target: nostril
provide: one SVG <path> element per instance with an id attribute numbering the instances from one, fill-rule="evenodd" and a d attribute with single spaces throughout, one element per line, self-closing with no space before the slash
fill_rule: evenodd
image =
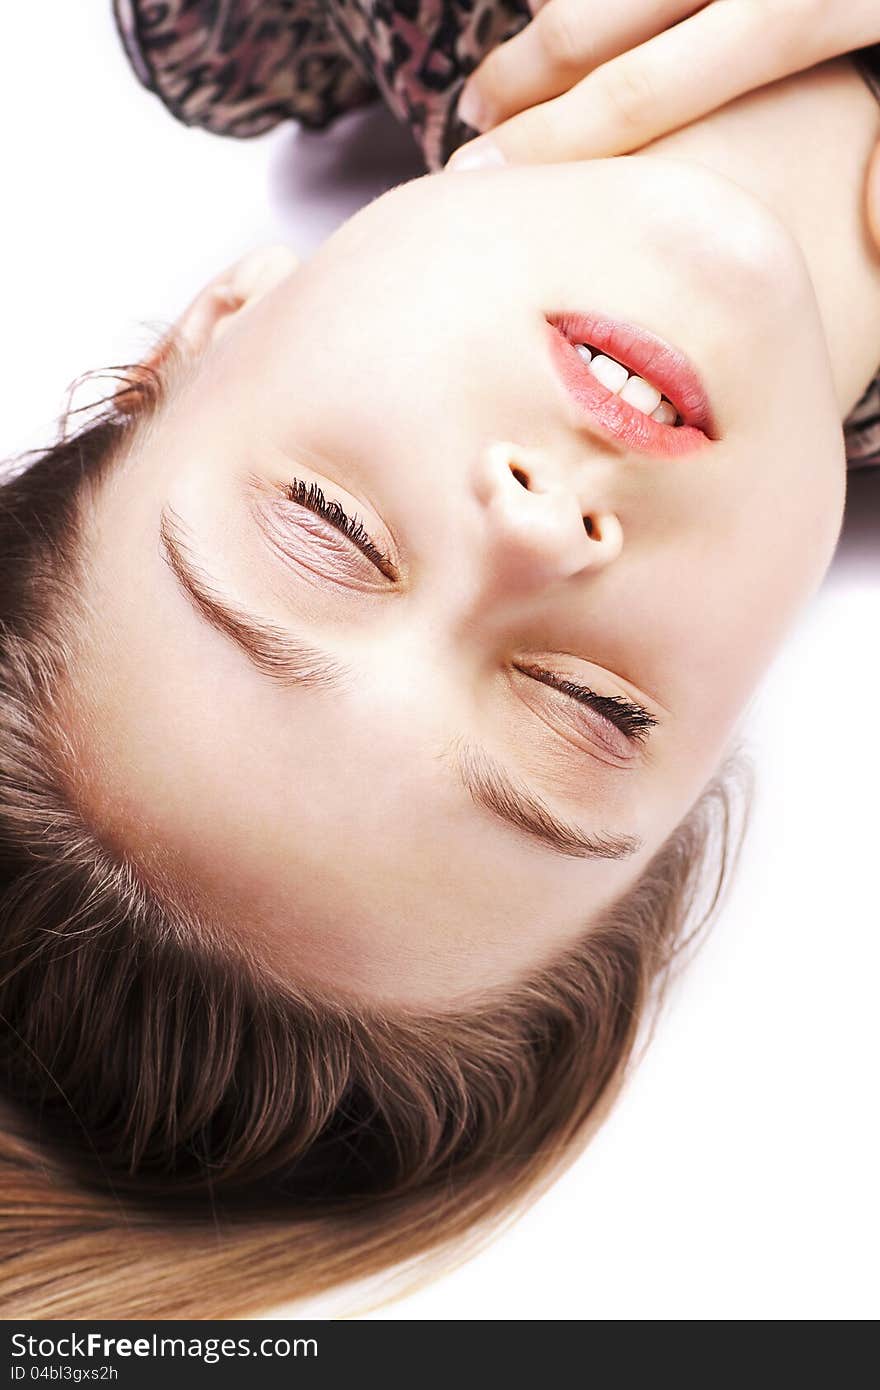
<path id="1" fill-rule="evenodd" d="M 583 523 L 586 534 L 591 537 L 599 538 L 597 529 L 594 525 L 593 519 L 589 516 L 583 516 Z"/>
<path id="2" fill-rule="evenodd" d="M 529 489 L 529 478 L 527 473 L 522 469 L 516 466 L 510 465 L 511 474 L 518 483 L 527 490 Z"/>

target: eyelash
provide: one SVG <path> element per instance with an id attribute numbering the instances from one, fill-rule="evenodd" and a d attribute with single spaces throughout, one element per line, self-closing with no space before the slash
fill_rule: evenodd
<path id="1" fill-rule="evenodd" d="M 344 535 L 389 579 L 396 580 L 397 572 L 395 565 L 374 543 L 359 518 L 349 516 L 337 501 L 327 499 L 319 485 L 313 482 L 308 484 L 298 479 L 294 479 L 283 487 L 288 500 L 313 512 Z"/>
<path id="2" fill-rule="evenodd" d="M 557 676 L 539 667 L 517 665 L 516 669 L 586 705 L 611 723 L 632 742 L 643 742 L 658 722 L 647 710 L 621 696 L 603 696 L 586 687 Z"/>

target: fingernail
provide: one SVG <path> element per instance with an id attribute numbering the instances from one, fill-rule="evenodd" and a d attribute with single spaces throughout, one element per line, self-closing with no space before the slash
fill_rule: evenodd
<path id="1" fill-rule="evenodd" d="M 460 119 L 477 131 L 483 131 L 489 123 L 483 101 L 476 87 L 466 84 L 463 89 L 457 105 L 457 113 Z"/>
<path id="2" fill-rule="evenodd" d="M 454 172 L 462 172 L 503 166 L 506 162 L 505 158 L 498 146 L 492 140 L 482 137 L 462 146 L 454 152 L 445 168 Z"/>

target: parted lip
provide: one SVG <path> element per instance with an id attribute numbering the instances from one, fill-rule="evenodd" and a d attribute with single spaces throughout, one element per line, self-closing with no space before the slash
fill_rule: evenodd
<path id="1" fill-rule="evenodd" d="M 645 452 L 673 456 L 689 452 L 718 437 L 714 417 L 705 388 L 692 362 L 680 351 L 646 328 L 592 313 L 561 312 L 544 315 L 551 331 L 551 355 L 566 388 L 605 430 L 632 447 Z M 673 426 L 652 420 L 602 385 L 573 347 L 580 342 L 611 357 L 658 388 L 675 407 L 683 423 Z"/>

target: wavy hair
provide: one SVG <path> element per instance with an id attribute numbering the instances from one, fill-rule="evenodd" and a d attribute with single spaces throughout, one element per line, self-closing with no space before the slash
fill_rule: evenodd
<path id="1" fill-rule="evenodd" d="M 104 846 L 69 795 L 61 695 L 71 678 L 84 554 L 82 517 L 110 471 L 136 447 L 187 373 L 172 344 L 160 369 L 119 369 L 120 386 L 75 430 L 67 411 L 59 440 L 0 482 L 0 1306 L 6 1318 L 245 1318 L 393 1268 L 421 1281 L 520 1211 L 576 1156 L 606 1112 L 634 1061 L 641 1024 L 653 1018 L 671 969 L 715 912 L 743 837 L 748 771 L 741 759 L 729 760 L 628 892 L 554 965 L 454 1016 L 338 1006 L 270 976 L 248 949 L 148 883 L 123 853 Z"/>

